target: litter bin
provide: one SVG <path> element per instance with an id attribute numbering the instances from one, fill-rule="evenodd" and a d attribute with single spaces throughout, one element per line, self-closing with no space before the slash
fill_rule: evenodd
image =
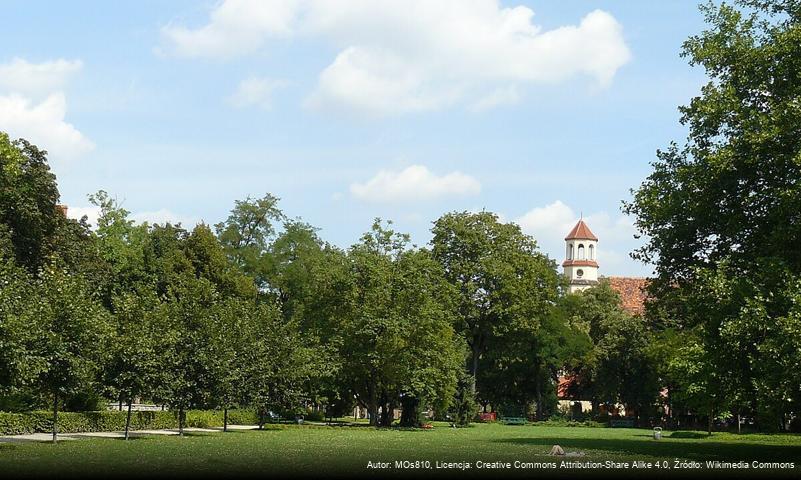
<path id="1" fill-rule="evenodd" d="M 655 440 L 660 440 L 662 436 L 662 428 L 660 427 L 655 427 L 653 430 L 653 436 Z"/>

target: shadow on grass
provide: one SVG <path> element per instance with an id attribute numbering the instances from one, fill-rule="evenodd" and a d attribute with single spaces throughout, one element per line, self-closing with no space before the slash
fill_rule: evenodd
<path id="1" fill-rule="evenodd" d="M 695 439 L 705 438 L 709 436 L 707 433 L 688 431 L 675 431 L 670 434 L 669 437 L 672 438 Z"/>
<path id="2" fill-rule="evenodd" d="M 717 442 L 712 441 L 695 443 L 646 440 L 579 438 L 513 438 L 494 440 L 494 442 L 522 445 L 541 446 L 543 453 L 547 453 L 553 445 L 560 445 L 566 450 L 592 450 L 608 452 L 612 454 L 630 454 L 666 458 L 680 458 L 694 460 L 725 460 L 730 461 L 749 460 L 772 461 L 801 461 L 801 446 L 771 445 Z"/>

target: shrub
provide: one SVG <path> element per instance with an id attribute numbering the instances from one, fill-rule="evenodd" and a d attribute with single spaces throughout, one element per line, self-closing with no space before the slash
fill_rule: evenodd
<path id="1" fill-rule="evenodd" d="M 547 426 L 570 427 L 580 427 L 603 428 L 607 426 L 605 423 L 589 420 L 577 421 L 579 420 L 566 419 L 556 416 L 554 416 L 547 420 L 535 422 L 534 425 L 539 426 Z"/>
<path id="2" fill-rule="evenodd" d="M 324 416 L 324 412 L 323 412 L 319 410 L 308 410 L 304 415 L 305 420 L 311 421 L 315 421 L 319 422 L 325 420 Z"/>
<path id="3" fill-rule="evenodd" d="M 59 412 L 59 432 L 68 433 L 108 431 L 124 431 L 127 411 L 93 411 L 91 412 Z M 52 413 L 47 411 L 34 411 L 22 413 L 0 412 L 0 434 L 5 435 L 26 434 L 52 431 Z M 131 430 L 177 428 L 177 411 L 136 411 L 132 413 Z M 189 410 L 186 414 L 186 426 L 202 428 L 219 427 L 223 426 L 223 411 Z M 250 410 L 230 410 L 229 415 L 229 424 L 257 424 L 256 414 Z"/>

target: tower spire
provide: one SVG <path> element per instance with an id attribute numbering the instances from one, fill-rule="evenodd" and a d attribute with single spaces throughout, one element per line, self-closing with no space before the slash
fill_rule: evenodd
<path id="1" fill-rule="evenodd" d="M 583 220 L 583 211 L 581 211 L 579 220 L 565 238 L 566 246 L 566 258 L 563 264 L 565 276 L 569 279 L 569 289 L 571 293 L 589 288 L 598 283 L 598 267 L 596 254 L 598 238 L 592 232 Z"/>

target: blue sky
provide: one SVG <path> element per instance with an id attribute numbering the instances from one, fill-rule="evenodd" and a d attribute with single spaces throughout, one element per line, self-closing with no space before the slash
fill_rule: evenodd
<path id="1" fill-rule="evenodd" d="M 656 150 L 685 137 L 676 108 L 697 94 L 705 76 L 679 56 L 681 42 L 705 26 L 695 2 L 567 1 L 496 1 L 229 0 L 225 2 L 71 2 L 1 1 L 4 25 L 0 47 L 0 130 L 29 139 L 48 150 L 62 195 L 74 215 L 92 214 L 86 195 L 102 188 L 113 194 L 140 220 L 216 223 L 225 217 L 236 199 L 270 193 L 280 197 L 283 211 L 319 227 L 323 238 L 342 247 L 355 242 L 376 217 L 391 219 L 419 245 L 428 242 L 431 221 L 447 211 L 488 209 L 522 225 L 552 258 L 563 260 L 563 237 L 582 213 L 600 239 L 598 256 L 602 275 L 647 275 L 651 269 L 628 258 L 628 252 L 638 246 L 631 220 L 621 215 L 620 204 L 648 173 Z"/>

